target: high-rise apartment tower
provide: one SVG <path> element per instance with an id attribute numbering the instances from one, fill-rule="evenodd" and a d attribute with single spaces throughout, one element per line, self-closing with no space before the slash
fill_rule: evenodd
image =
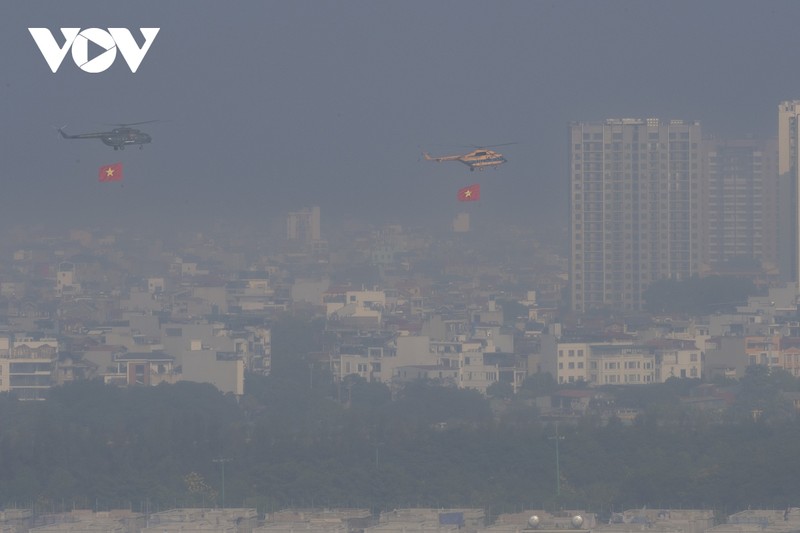
<path id="1" fill-rule="evenodd" d="M 780 102 L 778 113 L 778 164 L 779 186 L 781 191 L 779 206 L 780 222 L 778 235 L 780 263 L 781 272 L 789 274 L 781 276 L 787 281 L 800 282 L 800 214 L 798 210 L 800 190 L 798 183 L 800 176 L 800 165 L 798 165 L 798 133 L 800 129 L 800 121 L 798 117 L 800 113 L 800 100 Z"/>
<path id="2" fill-rule="evenodd" d="M 652 282 L 663 279 L 685 279 L 698 273 L 700 256 L 700 170 L 701 128 L 699 122 L 678 120 L 665 121 L 649 119 L 610 119 L 603 122 L 573 123 L 569 126 L 570 212 L 570 273 L 571 307 L 576 313 L 605 308 L 635 311 L 644 308 L 643 293 Z"/>
<path id="3" fill-rule="evenodd" d="M 320 208 L 317 206 L 294 212 L 290 212 L 287 218 L 287 238 L 290 240 L 308 243 L 321 240 Z"/>
<path id="4" fill-rule="evenodd" d="M 758 268 L 769 275 L 778 271 L 778 255 L 777 232 L 778 227 L 777 148 L 775 139 L 752 139 L 730 140 L 707 139 L 703 141 L 701 173 L 702 207 L 701 214 L 702 226 L 701 263 L 712 272 L 729 272 L 749 266 Z"/>

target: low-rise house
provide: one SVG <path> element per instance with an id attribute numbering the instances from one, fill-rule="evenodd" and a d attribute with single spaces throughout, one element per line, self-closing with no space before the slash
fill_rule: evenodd
<path id="1" fill-rule="evenodd" d="M 152 514 L 149 518 L 147 527 L 141 529 L 141 533 L 188 532 L 238 533 L 252 533 L 257 525 L 257 509 L 243 508 L 225 508 L 217 509 L 199 508 L 188 508 L 176 509 Z"/>
<path id="2" fill-rule="evenodd" d="M 738 512 L 728 516 L 726 523 L 707 528 L 704 533 L 752 533 L 768 531 L 772 533 L 792 533 L 800 530 L 800 508 L 792 507 L 781 510 L 781 509 L 747 510 Z"/>
<path id="3" fill-rule="evenodd" d="M 254 530 L 253 533 L 291 533 L 300 531 L 314 533 L 361 533 L 367 528 L 376 524 L 376 520 L 368 509 L 350 509 L 346 508 L 334 509 L 301 508 L 299 509 L 286 509 L 269 514 L 265 519 L 263 526 Z"/>
<path id="4" fill-rule="evenodd" d="M 463 533 L 474 533 L 483 529 L 486 525 L 485 510 L 474 508 L 449 509 L 415 508 L 403 508 L 390 511 L 381 512 L 378 524 L 364 530 L 364 533 L 397 533 L 417 531 L 423 532 L 438 533 L 453 531 L 459 531 Z"/>
<path id="5" fill-rule="evenodd" d="M 31 337 L 15 336 L 0 337 L 0 392 L 10 392 L 21 400 L 41 400 L 46 399 L 48 391 L 56 382 L 59 345 L 57 340 L 53 338 L 45 338 L 35 339 Z"/>
<path id="6" fill-rule="evenodd" d="M 704 533 L 714 526 L 715 518 L 714 511 L 702 509 L 681 509 L 644 508 L 628 510 L 618 513 L 613 512 L 607 524 L 599 524 L 593 529 L 598 533 L 632 533 L 645 530 L 660 533 Z"/>
<path id="7" fill-rule="evenodd" d="M 656 357 L 656 382 L 663 382 L 671 378 L 681 378 L 702 379 L 702 354 L 693 340 L 673 338 L 660 338 L 651 340 L 646 345 Z"/>
<path id="8" fill-rule="evenodd" d="M 145 515 L 122 509 L 100 512 L 82 509 L 68 512 L 37 515 L 34 521 L 34 526 L 27 531 L 41 533 L 45 532 L 98 533 L 139 533 L 146 523 Z"/>
<path id="9" fill-rule="evenodd" d="M 236 395 L 244 395 L 244 375 L 245 365 L 243 357 L 239 354 L 222 352 L 198 347 L 198 349 L 193 349 L 184 355 L 181 372 L 179 379 L 183 381 L 189 381 L 201 383 L 210 383 L 223 393 L 232 393 Z"/>
<path id="10" fill-rule="evenodd" d="M 115 355 L 114 362 L 117 367 L 117 372 L 104 374 L 105 383 L 110 383 L 131 386 L 154 386 L 163 383 L 175 383 L 178 377 L 174 368 L 174 358 L 161 352 L 126 352 Z"/>

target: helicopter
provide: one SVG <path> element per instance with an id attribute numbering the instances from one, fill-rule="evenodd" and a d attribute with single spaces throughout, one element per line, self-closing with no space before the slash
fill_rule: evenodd
<path id="1" fill-rule="evenodd" d="M 506 143 L 504 144 L 482 147 L 475 147 L 476 149 L 466 154 L 462 154 L 434 157 L 423 150 L 423 155 L 426 160 L 439 162 L 452 161 L 458 161 L 468 166 L 471 172 L 477 170 L 482 171 L 487 168 L 496 168 L 508 160 L 500 153 L 489 149 L 489 148 L 509 145 L 517 143 Z"/>
<path id="2" fill-rule="evenodd" d="M 151 143 L 152 137 L 138 129 L 130 127 L 137 125 L 155 122 L 155 121 L 142 122 L 125 124 L 115 124 L 116 127 L 107 132 L 98 132 L 70 135 L 64 132 L 64 127 L 57 128 L 62 137 L 66 139 L 100 139 L 105 145 L 113 147 L 116 150 L 122 150 L 129 145 L 138 145 L 141 150 L 144 144 Z"/>

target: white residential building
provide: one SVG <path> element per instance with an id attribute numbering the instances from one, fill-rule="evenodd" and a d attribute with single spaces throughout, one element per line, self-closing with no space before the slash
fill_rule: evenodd
<path id="1" fill-rule="evenodd" d="M 81 287 L 76 275 L 76 269 L 74 263 L 68 262 L 61 262 L 58 267 L 58 270 L 56 274 L 56 292 L 57 296 L 74 295 L 81 293 Z"/>
<path id="2" fill-rule="evenodd" d="M 5 337 L 0 337 L 0 392 L 10 392 L 21 400 L 41 400 L 46 398 L 47 392 L 55 382 L 59 346 L 57 340 L 53 338 L 36 339 L 24 337 L 19 338 Z"/>
<path id="3" fill-rule="evenodd" d="M 593 385 L 624 384 L 644 384 L 656 382 L 656 357 L 651 349 L 627 343 L 558 343 L 556 348 L 557 368 L 555 379 L 559 384 L 586 381 Z"/>
<path id="4" fill-rule="evenodd" d="M 589 368 L 588 362 L 591 349 L 588 343 L 559 343 L 557 346 L 557 361 L 556 365 L 557 371 L 555 378 L 559 384 L 586 382 L 590 381 Z"/>
<path id="5" fill-rule="evenodd" d="M 656 382 L 663 382 L 673 377 L 698 379 L 702 378 L 702 354 L 693 341 L 677 339 L 656 339 L 650 343 L 656 357 Z"/>
<path id="6" fill-rule="evenodd" d="M 655 356 L 647 350 L 635 345 L 612 345 L 593 345 L 591 358 L 589 362 L 590 370 L 590 381 L 598 385 L 606 385 L 610 384 L 627 385 L 649 384 L 656 381 L 656 369 Z"/>
<path id="7" fill-rule="evenodd" d="M 201 383 L 210 383 L 223 393 L 231 393 L 241 396 L 244 392 L 244 377 L 245 363 L 243 357 L 236 354 L 226 353 L 203 349 L 198 345 L 194 345 L 192 350 L 184 354 L 181 374 L 179 379 L 183 381 L 189 381 Z"/>

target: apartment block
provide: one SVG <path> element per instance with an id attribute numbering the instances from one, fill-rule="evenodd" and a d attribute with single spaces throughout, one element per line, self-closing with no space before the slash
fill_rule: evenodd
<path id="1" fill-rule="evenodd" d="M 652 350 L 646 347 L 629 343 L 604 343 L 558 343 L 556 350 L 557 364 L 556 381 L 560 384 L 566 383 L 587 382 L 593 385 L 614 385 L 647 384 L 656 382 L 656 357 Z"/>
<path id="2" fill-rule="evenodd" d="M 644 304 L 643 294 L 650 284 L 661 279 L 685 279 L 700 272 L 700 175 L 701 127 L 698 121 L 648 119 L 609 119 L 603 122 L 580 122 L 569 125 L 570 213 L 570 273 L 571 307 L 576 312 L 600 309 L 641 310 Z"/>
<path id="3" fill-rule="evenodd" d="M 800 137 L 800 121 L 798 117 L 800 113 L 800 100 L 782 101 L 778 107 L 778 170 L 780 195 L 779 206 L 779 226 L 781 230 L 778 236 L 781 253 L 779 258 L 782 277 L 787 281 L 800 282 L 800 223 L 800 213 L 798 209 L 800 192 L 798 185 L 800 178 L 800 166 L 798 162 L 798 137 Z"/>
<path id="4" fill-rule="evenodd" d="M 0 392 L 10 392 L 21 400 L 45 400 L 48 391 L 55 382 L 59 347 L 57 339 L 51 338 L 45 338 L 37 339 L 26 337 L 0 337 Z"/>
<path id="5" fill-rule="evenodd" d="M 747 139 L 743 140 L 721 140 L 711 139 L 703 141 L 702 160 L 702 233 L 701 259 L 704 266 L 712 271 L 723 272 L 742 268 L 749 264 L 756 264 L 767 273 L 778 273 L 778 152 L 776 140 Z"/>
<path id="6" fill-rule="evenodd" d="M 317 205 L 313 207 L 304 209 L 298 211 L 289 213 L 287 217 L 287 240 L 309 243 L 321 240 L 320 213 L 320 209 Z"/>

